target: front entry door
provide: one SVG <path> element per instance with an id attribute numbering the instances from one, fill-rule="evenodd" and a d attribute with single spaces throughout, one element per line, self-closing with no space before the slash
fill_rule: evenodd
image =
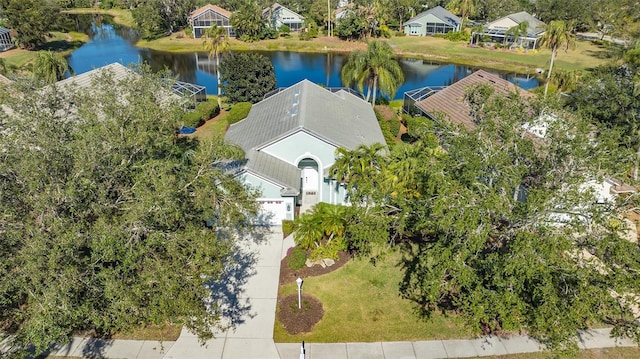
<path id="1" fill-rule="evenodd" d="M 314 168 L 310 167 L 306 167 L 302 169 L 302 187 L 304 192 L 314 191 L 318 191 L 318 171 Z"/>

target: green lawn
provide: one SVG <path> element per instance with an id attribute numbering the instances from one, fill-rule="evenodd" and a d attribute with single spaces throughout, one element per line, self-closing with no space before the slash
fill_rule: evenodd
<path id="1" fill-rule="evenodd" d="M 640 358 L 640 348 L 623 347 L 625 348 L 607 348 L 587 350 L 582 350 L 573 358 L 578 359 L 633 359 Z M 485 357 L 488 359 L 546 359 L 550 358 L 550 353 L 541 352 L 539 353 L 532 353 Z"/>
<path id="2" fill-rule="evenodd" d="M 466 65 L 487 67 L 524 73 L 532 73 L 537 68 L 547 69 L 551 50 L 545 49 L 530 51 L 489 50 L 491 49 L 469 47 L 465 42 L 452 42 L 442 38 L 426 37 L 394 37 L 388 41 L 397 53 L 443 62 L 453 62 Z M 560 51 L 554 66 L 559 69 L 566 70 L 583 70 L 592 68 L 607 63 L 607 50 L 589 41 L 576 41 L 576 48 L 567 52 Z"/>
<path id="3" fill-rule="evenodd" d="M 135 23 L 131 11 L 123 9 L 108 9 L 86 8 L 76 8 L 74 9 L 64 10 L 63 13 L 76 14 L 99 14 L 108 15 L 113 17 L 113 21 L 118 24 L 130 27 L 135 27 Z"/>
<path id="4" fill-rule="evenodd" d="M 8 66 L 9 65 L 19 69 L 35 59 L 38 50 L 46 50 L 58 52 L 64 56 L 69 54 L 87 41 L 88 41 L 88 37 L 85 33 L 75 32 L 66 33 L 58 32 L 51 32 L 46 43 L 36 50 L 32 51 L 15 48 L 6 52 L 0 53 L 0 58 L 4 58 Z"/>
<path id="5" fill-rule="evenodd" d="M 399 253 L 388 255 L 385 261 L 378 262 L 375 268 L 367 259 L 354 259 L 343 267 L 326 275 L 304 279 L 303 291 L 318 298 L 323 304 L 324 316 L 311 333 L 299 335 L 289 335 L 277 320 L 274 330 L 274 341 L 279 342 L 299 342 L 303 340 L 313 342 L 361 342 L 384 341 L 402 341 L 473 337 L 474 333 L 464 326 L 461 319 L 455 316 L 446 316 L 436 313 L 428 320 L 422 320 L 418 318 L 410 301 L 402 299 L 399 295 L 398 285 L 402 277 L 402 272 L 398 265 Z M 284 296 L 296 293 L 297 287 L 294 282 L 280 288 L 279 295 Z"/>

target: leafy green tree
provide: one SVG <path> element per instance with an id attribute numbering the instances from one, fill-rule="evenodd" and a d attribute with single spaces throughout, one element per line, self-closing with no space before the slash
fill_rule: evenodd
<path id="1" fill-rule="evenodd" d="M 553 20 L 545 27 L 545 32 L 540 41 L 541 46 L 548 47 L 551 51 L 551 55 L 544 91 L 545 98 L 547 95 L 554 63 L 557 53 L 560 48 L 564 48 L 565 51 L 575 46 L 575 36 L 571 33 L 572 29 L 571 26 L 564 22 L 559 20 Z"/>
<path id="2" fill-rule="evenodd" d="M 231 103 L 244 102 L 248 102 L 255 103 L 261 101 L 266 94 L 276 89 L 275 71 L 272 63 L 266 56 L 255 53 L 233 52 L 225 54 L 220 65 L 220 75 L 222 82 L 221 87 L 228 99 Z"/>
<path id="3" fill-rule="evenodd" d="M 220 70 L 220 55 L 228 49 L 229 45 L 227 29 L 214 25 L 206 30 L 204 35 L 203 42 L 204 49 L 208 52 L 210 56 L 214 57 L 216 61 L 216 71 L 218 95 L 218 104 L 219 108 L 222 108 L 221 99 L 222 94 Z"/>
<path id="4" fill-rule="evenodd" d="M 561 111 L 555 103 L 521 99 L 516 93 L 506 97 L 474 95 L 471 88 L 466 96 L 484 104 L 475 110 L 476 129 L 471 131 L 423 120 L 411 121 L 409 129 L 415 139 L 412 143 L 394 146 L 388 154 L 377 156 L 376 165 L 359 181 L 355 174 L 360 167 L 357 155 L 348 151 L 340 154 L 334 168 L 335 178 L 353 178 L 358 183 L 349 189 L 353 209 L 380 221 L 380 226 L 358 227 L 359 238 L 379 238 L 386 234 L 387 243 L 400 244 L 405 257 L 401 295 L 413 302 L 425 317 L 436 311 L 454 310 L 481 333 L 525 330 L 557 352 L 575 351 L 577 331 L 597 322 L 612 323 L 617 334 L 640 340 L 639 323 L 635 322 L 630 302 L 610 293 L 636 294 L 640 284 L 635 273 L 640 267 L 636 244 L 620 237 L 619 207 L 597 204 L 594 193 L 583 186 L 587 180 L 599 178 L 603 165 L 611 161 L 611 150 L 593 139 L 594 126 L 575 114 Z M 544 121 L 547 129 L 544 139 L 536 138 L 525 129 L 535 121 Z M 348 226 L 345 236 L 349 242 L 351 234 Z M 367 224 L 377 223 L 369 218 Z"/>
<path id="5" fill-rule="evenodd" d="M 60 14 L 60 10 L 54 1 L 50 0 L 43 1 L 39 0 L 8 0 L 3 7 L 3 15 L 6 19 L 6 26 L 14 30 L 16 33 L 15 39 L 18 45 L 27 49 L 33 49 L 45 42 L 47 34 L 55 27 L 59 20 Z"/>
<path id="6" fill-rule="evenodd" d="M 365 19 L 359 16 L 355 13 L 350 13 L 345 16 L 341 19 L 339 24 L 335 27 L 335 35 L 342 39 L 351 40 L 356 40 L 362 38 L 365 34 L 367 24 Z"/>
<path id="7" fill-rule="evenodd" d="M 597 9 L 605 3 L 616 0 L 609 0 L 602 2 L 591 0 L 538 0 L 531 4 L 532 8 L 532 13 L 535 13 L 539 19 L 546 23 L 557 21 L 571 22 L 580 29 L 588 29 L 593 22 L 593 17 Z"/>
<path id="8" fill-rule="evenodd" d="M 33 75 L 35 80 L 43 82 L 47 84 L 51 84 L 63 79 L 66 73 L 71 70 L 65 58 L 60 54 L 49 51 L 41 51 L 37 53 L 34 65 Z"/>
<path id="9" fill-rule="evenodd" d="M 580 112 L 604 127 L 601 132 L 614 132 L 620 136 L 619 143 L 622 149 L 627 149 L 635 153 L 633 160 L 634 165 L 633 174 L 634 181 L 638 179 L 640 160 L 640 86 L 638 86 L 636 76 L 630 67 L 624 66 L 609 66 L 597 68 L 592 74 L 584 79 L 570 98 L 569 105 L 572 109 Z"/>
<path id="10" fill-rule="evenodd" d="M 341 71 L 342 82 L 347 86 L 357 85 L 359 89 L 362 93 L 365 82 L 372 95 L 372 105 L 375 105 L 376 95 L 379 88 L 381 93 L 393 98 L 397 89 L 404 81 L 404 75 L 398 62 L 393 57 L 393 50 L 388 43 L 381 41 L 369 41 L 366 51 L 357 50 L 352 52 L 349 57 L 347 62 Z M 369 94 L 366 95 L 367 102 L 369 98 Z"/>
<path id="11" fill-rule="evenodd" d="M 262 9 L 258 3 L 254 1 L 244 1 L 237 11 L 232 14 L 231 23 L 237 35 L 237 37 L 244 41 L 250 42 L 260 40 L 263 33 L 266 27 L 265 21 L 262 17 Z"/>
<path id="12" fill-rule="evenodd" d="M 529 23 L 526 21 L 524 21 L 519 24 L 508 29 L 505 33 L 505 39 L 504 37 L 505 45 L 509 36 L 511 36 L 512 40 L 512 46 L 515 45 L 521 36 L 526 36 L 527 34 Z"/>
<path id="13" fill-rule="evenodd" d="M 524 1 L 520 0 L 477 0 L 477 7 L 475 13 L 475 18 L 480 19 L 484 19 L 488 21 L 492 21 L 509 14 L 521 11 L 526 10 L 529 4 L 527 0 Z M 474 15 L 470 15 L 472 18 Z"/>
<path id="14" fill-rule="evenodd" d="M 129 6 L 132 10 L 132 15 L 137 26 L 145 32 L 147 37 L 152 37 L 172 33 L 177 29 L 187 25 L 187 18 L 189 14 L 195 7 L 195 0 L 142 0 L 133 2 Z"/>
<path id="15" fill-rule="evenodd" d="M 460 14 L 462 18 L 463 24 L 467 23 L 470 16 L 471 16 L 476 12 L 478 5 L 478 0 L 450 0 L 447 4 L 447 9 L 455 13 Z"/>
<path id="16" fill-rule="evenodd" d="M 182 100 L 170 96 L 170 88 L 160 76 L 132 74 L 117 80 L 113 73 L 105 72 L 93 81 L 89 90 L 70 84 L 63 89 L 57 86 L 35 89 L 27 84 L 0 89 L 0 99 L 4 105 L 0 113 L 0 126 L 8 126 L 0 146 L 3 159 L 0 164 L 0 284 L 2 339 L 9 335 L 10 346 L 16 351 L 34 346 L 36 355 L 45 351 L 53 343 L 65 344 L 75 331 L 88 330 L 106 336 L 147 325 L 163 326 L 169 324 L 186 326 L 202 339 L 210 338 L 214 329 L 220 326 L 220 312 L 210 298 L 209 282 L 220 278 L 224 267 L 233 260 L 234 232 L 247 228 L 248 216 L 257 212 L 254 197 L 239 183 L 219 170 L 218 161 L 245 157 L 239 148 L 226 146 L 221 138 L 201 142 L 175 138 L 182 113 Z"/>

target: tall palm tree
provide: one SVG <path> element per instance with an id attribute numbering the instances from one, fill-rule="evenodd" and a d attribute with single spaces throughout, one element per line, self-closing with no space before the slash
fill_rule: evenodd
<path id="1" fill-rule="evenodd" d="M 546 26 L 544 35 L 542 36 L 540 44 L 550 49 L 551 51 L 551 57 L 544 90 L 544 97 L 546 98 L 555 59 L 559 48 L 564 48 L 565 51 L 575 46 L 575 38 L 571 31 L 572 27 L 563 21 L 559 20 L 552 21 Z"/>
<path id="2" fill-rule="evenodd" d="M 220 54 L 227 50 L 229 46 L 228 33 L 224 27 L 219 27 L 214 24 L 205 31 L 203 42 L 204 49 L 209 53 L 209 56 L 214 57 L 216 61 L 217 89 L 218 93 L 218 105 L 221 109 L 221 94 L 220 61 L 219 62 Z"/>
<path id="3" fill-rule="evenodd" d="M 528 31 L 528 27 L 529 25 L 528 21 L 524 21 L 519 24 L 508 29 L 505 33 L 505 38 L 504 36 L 505 43 L 506 45 L 506 41 L 509 35 L 513 36 L 512 46 L 517 43 L 518 39 L 523 35 L 526 35 Z"/>
<path id="4" fill-rule="evenodd" d="M 48 84 L 51 84 L 63 79 L 66 72 L 68 71 L 72 72 L 72 71 L 64 57 L 51 51 L 39 51 L 36 56 L 33 73 L 33 77 L 37 80 L 43 81 Z"/>
<path id="5" fill-rule="evenodd" d="M 367 51 L 353 51 L 341 72 L 342 81 L 344 85 L 349 86 L 356 84 L 361 93 L 364 84 L 366 83 L 368 88 L 367 101 L 369 97 L 369 90 L 372 95 L 372 105 L 375 105 L 376 95 L 379 87 L 381 93 L 393 98 L 397 89 L 404 81 L 404 76 L 401 68 L 398 62 L 393 57 L 393 50 L 388 43 L 381 41 L 368 41 Z"/>
<path id="6" fill-rule="evenodd" d="M 462 28 L 468 21 L 469 16 L 475 12 L 477 7 L 477 0 L 450 0 L 447 4 L 446 8 L 455 13 L 460 13 L 463 21 Z"/>

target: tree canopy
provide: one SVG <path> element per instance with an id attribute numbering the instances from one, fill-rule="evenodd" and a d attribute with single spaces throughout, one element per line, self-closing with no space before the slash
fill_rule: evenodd
<path id="1" fill-rule="evenodd" d="M 220 75 L 222 82 L 221 87 L 229 101 L 233 103 L 242 102 L 248 102 L 255 103 L 261 101 L 266 94 L 276 89 L 275 71 L 272 62 L 265 56 L 257 53 L 239 52 L 231 52 L 225 54 L 220 66 Z"/>
<path id="2" fill-rule="evenodd" d="M 611 152 L 590 137 L 595 128 L 578 116 L 564 112 L 548 102 L 526 101 L 513 94 L 507 98 L 484 96 L 483 106 L 476 110 L 474 130 L 452 127 L 423 118 L 416 118 L 408 123 L 412 143 L 395 145 L 388 153 L 363 149 L 341 152 L 330 172 L 339 180 L 350 180 L 356 183 L 347 187 L 352 205 L 378 219 L 381 225 L 364 228 L 370 238 L 382 238 L 404 251 L 404 276 L 399 294 L 415 303 L 421 315 L 428 316 L 435 311 L 452 309 L 461 314 L 472 327 L 485 334 L 524 330 L 558 352 L 576 349 L 576 332 L 595 323 L 613 324 L 616 334 L 625 334 L 640 341 L 640 331 L 631 305 L 640 285 L 636 274 L 640 267 L 640 257 L 637 244 L 622 238 L 625 223 L 618 217 L 623 203 L 598 204 L 589 184 L 602 180 L 600 171 Z M 547 131 L 543 139 L 526 130 L 542 120 Z M 468 91 L 468 99 L 474 93 L 483 89 L 474 87 Z M 351 241 L 347 227 L 345 241 Z"/>
<path id="3" fill-rule="evenodd" d="M 3 105 L 0 115 L 0 130 L 3 134 L 0 151 L 0 320 L 3 330 L 0 335 L 12 334 L 12 347 L 17 350 L 33 345 L 39 354 L 53 343 L 64 343 L 77 330 L 87 330 L 106 336 L 147 325 L 163 326 L 169 324 L 185 326 L 203 338 L 211 337 L 211 329 L 220 325 L 220 317 L 206 284 L 219 278 L 233 251 L 233 233 L 246 227 L 249 215 L 256 213 L 253 195 L 232 178 L 222 173 L 215 164 L 224 159 L 243 158 L 242 150 L 224 145 L 221 139 L 203 142 L 177 138 L 176 133 L 183 111 L 182 101 L 173 98 L 165 80 L 146 73 L 116 80 L 113 73 L 105 72 L 96 78 L 89 89 L 69 85 L 63 88 L 51 86 L 36 91 L 30 86 L 3 87 L 0 93 Z"/>
<path id="4" fill-rule="evenodd" d="M 60 10 L 55 1 L 51 0 L 42 1 L 40 0 L 5 0 L 5 4 L 0 4 L 3 16 L 6 20 L 6 26 L 14 30 L 16 34 L 15 39 L 18 45 L 31 50 L 45 42 L 45 35 L 51 31 L 59 21 Z"/>

